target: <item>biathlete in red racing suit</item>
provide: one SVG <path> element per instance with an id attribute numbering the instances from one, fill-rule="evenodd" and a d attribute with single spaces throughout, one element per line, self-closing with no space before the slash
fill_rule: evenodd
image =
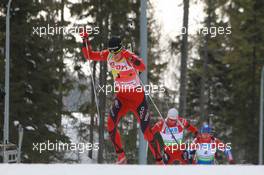
<path id="1" fill-rule="evenodd" d="M 164 149 L 166 157 L 164 159 L 164 163 L 167 164 L 173 164 L 177 161 L 181 164 L 187 164 L 188 162 L 187 154 L 187 150 L 185 150 L 185 147 L 181 147 L 182 142 L 184 137 L 184 131 L 185 129 L 189 132 L 193 133 L 195 136 L 198 132 L 197 128 L 189 124 L 187 120 L 183 118 L 178 116 L 178 111 L 174 108 L 173 108 L 168 111 L 167 117 L 165 121 L 166 125 L 165 126 L 164 120 L 161 120 L 156 123 L 152 129 L 153 134 L 154 132 L 154 134 L 159 132 L 163 140 L 165 148 Z M 173 133 L 174 137 L 172 135 Z M 175 140 L 176 138 L 177 142 Z"/>
<path id="2" fill-rule="evenodd" d="M 155 159 L 158 164 L 162 164 L 162 158 L 158 148 L 158 141 L 154 140 L 153 134 L 150 128 L 150 116 L 148 112 L 148 107 L 145 96 L 144 90 L 140 84 L 140 80 L 137 74 L 138 72 L 142 72 L 146 69 L 142 59 L 133 53 L 123 48 L 121 44 L 121 39 L 118 37 L 112 37 L 109 41 L 107 50 L 97 51 L 93 51 L 90 43 L 88 38 L 88 34 L 85 33 L 82 35 L 84 44 L 82 51 L 86 59 L 89 59 L 97 61 L 107 61 L 112 73 L 114 79 L 114 83 L 116 92 L 115 96 L 110 112 L 108 116 L 107 129 L 116 152 L 118 155 L 118 159 L 117 163 L 121 164 L 127 162 L 125 154 L 122 146 L 120 134 L 117 128 L 119 122 L 122 117 L 129 111 L 133 112 L 137 119 L 140 125 L 141 129 L 144 134 L 144 137 L 148 142 L 149 147 Z"/>
<path id="3" fill-rule="evenodd" d="M 230 164 L 235 164 L 231 151 L 231 146 L 226 144 L 225 144 L 217 138 L 216 138 L 211 134 L 212 130 L 212 128 L 207 124 L 205 122 L 200 130 L 200 132 L 194 140 L 190 152 L 193 157 L 194 155 L 193 162 L 195 164 L 203 164 L 210 165 L 215 164 L 215 163 L 217 156 L 217 152 L 218 150 L 225 153 L 227 159 Z"/>

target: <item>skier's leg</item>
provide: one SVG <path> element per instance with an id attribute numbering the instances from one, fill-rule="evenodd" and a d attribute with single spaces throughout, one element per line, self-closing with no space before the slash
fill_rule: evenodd
<path id="1" fill-rule="evenodd" d="M 173 153 L 169 152 L 168 151 L 169 156 L 168 163 L 170 165 L 174 163 L 175 159 L 175 155 Z"/>
<path id="2" fill-rule="evenodd" d="M 142 130 L 143 133 L 144 131 L 144 136 L 145 140 L 149 141 L 148 142 L 149 148 L 151 151 L 153 155 L 157 162 L 158 161 L 162 161 L 162 157 L 161 155 L 159 142 L 155 139 L 154 140 L 153 134 L 148 126 L 145 131 Z"/>
<path id="3" fill-rule="evenodd" d="M 150 128 L 150 116 L 148 111 L 148 107 L 144 93 L 138 93 L 137 100 L 137 104 L 138 104 L 137 108 L 133 110 L 134 113 L 138 119 L 139 123 L 140 121 L 140 125 L 143 135 L 144 133 L 144 139 L 148 141 L 149 144 L 148 144 L 151 151 L 154 157 L 157 161 L 161 161 L 162 159 L 162 157 L 160 151 L 160 147 L 158 141 L 154 139 L 153 133 L 152 132 Z"/>
<path id="4" fill-rule="evenodd" d="M 118 153 L 119 154 L 124 152 L 124 150 L 122 148 L 121 137 L 119 132 L 117 128 L 119 122 L 122 116 L 123 115 L 125 114 L 127 110 L 124 104 L 122 104 L 120 99 L 117 97 L 116 97 L 113 104 L 110 112 L 108 116 L 107 129 L 109 133 L 110 138 L 114 146 L 116 153 Z"/>
<path id="5" fill-rule="evenodd" d="M 182 164 L 182 156 L 181 158 L 182 154 L 181 151 L 175 150 L 177 151 L 172 151 L 171 154 L 169 162 L 169 164 L 177 164 L 175 163 L 179 164 Z"/>
<path id="6" fill-rule="evenodd" d="M 180 164 L 187 164 L 188 163 L 188 159 L 189 155 L 188 156 L 188 151 L 184 150 L 185 151 L 178 151 L 180 152 L 179 155 L 180 153 L 179 160 Z"/>

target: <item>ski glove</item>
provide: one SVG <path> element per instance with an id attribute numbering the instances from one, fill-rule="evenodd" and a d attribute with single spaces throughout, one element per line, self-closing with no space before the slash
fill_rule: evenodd
<path id="1" fill-rule="evenodd" d="M 88 33 L 84 32 L 80 32 L 80 35 L 82 39 L 88 39 L 89 35 Z"/>
<path id="2" fill-rule="evenodd" d="M 89 46 L 88 47 L 91 45 L 89 40 L 89 36 L 88 33 L 80 33 L 81 38 L 82 36 L 83 42 L 83 47 Z"/>

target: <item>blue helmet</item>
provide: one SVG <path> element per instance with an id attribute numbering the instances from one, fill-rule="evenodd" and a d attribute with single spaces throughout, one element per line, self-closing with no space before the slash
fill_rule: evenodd
<path id="1" fill-rule="evenodd" d="M 204 124 L 203 125 L 200 130 L 200 133 L 210 133 L 208 134 L 212 133 L 212 128 L 206 123 Z"/>

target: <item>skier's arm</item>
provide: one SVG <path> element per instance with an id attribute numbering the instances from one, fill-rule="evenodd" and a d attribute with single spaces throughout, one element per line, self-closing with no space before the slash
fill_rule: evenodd
<path id="1" fill-rule="evenodd" d="M 137 55 L 131 52 L 126 50 L 124 53 L 124 57 L 128 59 L 129 61 L 130 62 L 131 62 L 134 68 L 139 71 L 142 72 L 145 70 L 145 65 L 143 59 L 138 57 Z"/>
<path id="2" fill-rule="evenodd" d="M 103 61 L 107 60 L 107 55 L 108 57 L 109 52 L 108 50 L 98 51 L 93 51 L 91 45 L 91 44 L 89 40 L 88 35 L 89 34 L 85 33 L 81 35 L 83 39 L 83 44 L 82 51 L 84 55 L 85 58 L 88 59 L 98 61 Z"/>
<path id="3" fill-rule="evenodd" d="M 107 50 L 99 51 L 91 51 L 91 49 L 87 49 L 86 47 L 83 47 L 82 50 L 83 53 L 85 58 L 88 59 L 96 61 L 106 61 L 107 59 L 108 52 Z"/>
<path id="4" fill-rule="evenodd" d="M 151 130 L 154 136 L 157 132 L 160 132 L 162 130 L 163 122 L 161 119 L 160 121 L 159 121 L 153 126 Z"/>
<path id="5" fill-rule="evenodd" d="M 181 120 L 184 122 L 182 122 L 184 126 L 187 130 L 188 131 L 194 134 L 195 138 L 198 133 L 198 129 L 192 125 L 185 119 Z"/>

